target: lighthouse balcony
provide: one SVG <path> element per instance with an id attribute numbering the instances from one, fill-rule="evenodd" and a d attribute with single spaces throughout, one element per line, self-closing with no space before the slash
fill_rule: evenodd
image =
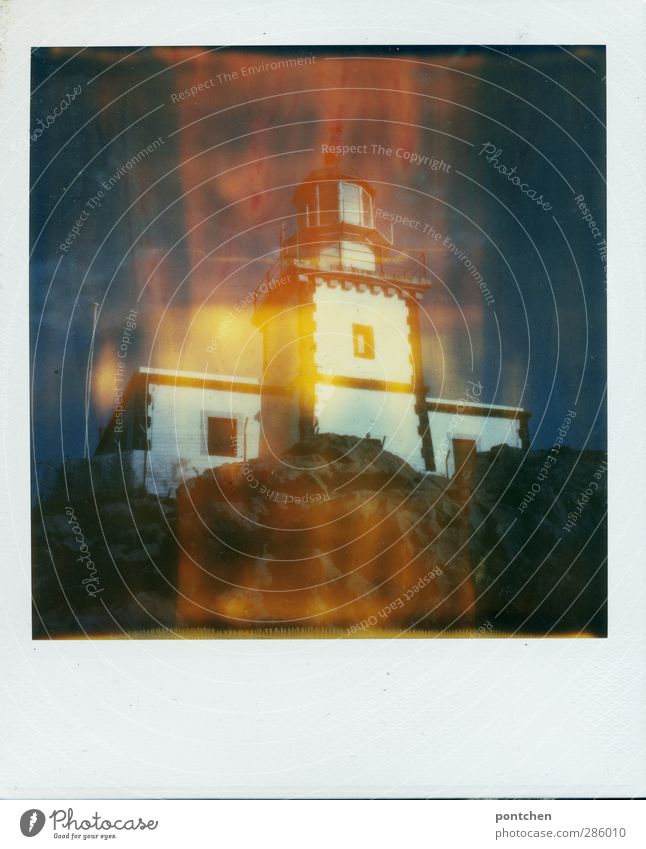
<path id="1" fill-rule="evenodd" d="M 254 295 L 254 304 L 258 306 L 290 280 L 305 282 L 323 277 L 358 285 L 389 287 L 399 292 L 405 292 L 419 299 L 432 286 L 430 277 L 416 272 L 422 269 L 421 263 L 407 258 L 407 263 L 385 261 L 373 270 L 328 260 L 299 259 L 282 253 L 266 273 L 263 281 L 256 289 Z"/>

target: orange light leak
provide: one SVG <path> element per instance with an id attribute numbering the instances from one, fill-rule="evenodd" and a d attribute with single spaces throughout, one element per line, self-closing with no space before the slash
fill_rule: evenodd
<path id="1" fill-rule="evenodd" d="M 410 223 L 393 225 L 393 259 L 431 274 L 434 285 L 426 300 L 421 325 L 434 385 L 451 395 L 460 395 L 464 381 L 459 377 L 483 348 L 485 307 L 476 283 L 456 298 L 452 290 L 456 276 L 469 277 L 454 252 L 465 248 L 451 218 L 450 172 L 432 170 L 424 158 L 455 168 L 456 151 L 471 153 L 469 109 L 476 109 L 475 94 L 454 71 L 455 54 L 405 54 L 395 57 L 317 55 L 315 51 L 229 50 L 161 47 L 146 53 L 165 67 L 159 79 L 169 117 L 167 138 L 155 157 L 168 157 L 168 167 L 159 169 L 165 180 L 177 180 L 178 188 L 170 215 L 183 217 L 181 243 L 163 248 L 147 239 L 145 225 L 161 211 L 144 183 L 138 189 L 137 214 L 142 213 L 142 231 L 133 254 L 140 319 L 138 326 L 139 361 L 155 367 L 259 375 L 260 344 L 251 327 L 252 308 L 235 312 L 235 321 L 226 319 L 234 304 L 252 294 L 278 257 L 281 227 L 289 234 L 295 227 L 292 193 L 307 172 L 323 163 L 325 147 L 334 141 L 352 150 L 343 160 L 375 187 L 375 226 L 390 239 L 392 217 L 399 215 Z M 109 408 L 111 374 L 106 351 L 97 357 L 96 402 L 102 416 Z M 114 95 L 109 72 L 96 79 L 97 99 L 108 103 Z M 479 53 L 461 55 L 460 71 L 477 75 L 482 62 Z M 482 264 L 482 239 L 468 239 L 468 259 L 478 269 Z M 188 272 L 179 280 L 171 258 L 177 251 L 186 253 Z M 118 55 L 105 49 L 104 66 L 116 63 Z M 216 353 L 207 350 L 211 339 L 220 335 Z M 479 221 L 473 198 L 468 213 Z"/>
<path id="2" fill-rule="evenodd" d="M 262 372 L 260 333 L 250 324 L 254 309 L 234 307 L 258 286 L 277 256 L 281 224 L 290 232 L 295 226 L 291 195 L 306 173 L 320 164 L 331 138 L 356 151 L 345 158 L 377 190 L 378 226 L 388 236 L 387 213 L 400 211 L 420 222 L 417 230 L 396 228 L 394 256 L 407 265 L 407 250 L 429 250 L 437 289 L 447 288 L 451 260 L 442 244 L 423 236 L 424 225 L 432 222 L 435 232 L 449 235 L 444 206 L 435 199 L 446 191 L 414 158 L 425 156 L 451 161 L 450 140 L 433 129 L 444 127 L 458 92 L 454 74 L 426 62 L 368 58 L 327 58 L 313 54 L 297 67 L 272 67 L 291 57 L 283 52 L 160 50 L 157 56 L 173 66 L 176 89 L 171 105 L 176 111 L 187 244 L 192 270 L 182 292 L 187 309 L 175 304 L 148 325 L 150 360 L 157 367 L 259 376 Z M 455 626 L 473 619 L 474 594 L 466 556 L 451 569 L 465 573 L 447 592 L 442 574 L 425 581 L 434 564 L 427 557 L 415 558 L 420 546 L 417 529 L 404 527 L 404 518 L 382 524 L 378 515 L 360 508 L 366 494 L 350 490 L 340 499 L 308 508 L 308 527 L 293 532 L 303 521 L 303 510 L 296 504 L 278 504 L 267 498 L 260 506 L 240 494 L 241 527 L 260 510 L 263 524 L 276 527 L 277 550 L 289 549 L 289 558 L 259 557 L 245 550 L 243 529 L 238 551 L 233 540 L 219 548 L 199 516 L 211 503 L 183 503 L 181 516 L 178 621 L 193 625 L 216 622 L 222 628 L 260 627 L 265 623 L 337 628 L 374 627 L 385 608 L 388 627 L 404 627 L 438 619 L 432 612 L 441 606 L 441 621 Z M 431 342 L 441 384 L 460 356 L 459 341 L 467 326 L 471 342 L 478 347 L 484 307 L 478 298 L 457 308 L 442 297 L 423 329 Z M 387 507 L 394 517 L 399 512 L 398 496 L 391 496 Z M 433 85 L 420 85 L 420 70 L 433 79 Z M 265 307 L 256 316 L 260 324 L 269 317 Z M 407 599 L 405 594 L 420 581 L 423 585 Z M 471 260 L 479 263 L 478 249 L 472 250 Z M 476 69 L 478 58 L 467 61 Z"/>

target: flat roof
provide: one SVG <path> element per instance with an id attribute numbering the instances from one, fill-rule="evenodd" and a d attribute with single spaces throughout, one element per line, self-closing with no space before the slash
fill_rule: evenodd
<path id="1" fill-rule="evenodd" d="M 185 379 L 194 381 L 213 382 L 232 384 L 259 385 L 259 381 L 257 378 L 238 376 L 212 374 L 204 372 L 182 371 L 178 370 L 154 368 L 140 366 L 138 370 L 140 374 L 177 378 L 178 380 Z"/>
<path id="2" fill-rule="evenodd" d="M 482 404 L 461 399 L 452 399 L 436 398 L 428 396 L 424 399 L 429 407 L 433 407 L 436 412 L 454 412 L 460 407 L 463 412 L 471 414 L 483 413 L 483 415 L 490 414 L 496 415 L 497 414 L 501 417 L 530 417 L 532 414 L 521 407 L 491 404 Z"/>

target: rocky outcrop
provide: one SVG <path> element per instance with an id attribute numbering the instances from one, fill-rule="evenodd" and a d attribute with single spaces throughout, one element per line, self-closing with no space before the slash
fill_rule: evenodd
<path id="1" fill-rule="evenodd" d="M 504 446 L 478 456 L 477 472 L 469 498 L 470 546 L 479 618 L 507 630 L 536 633 L 606 633 L 607 603 L 607 456 L 605 452 L 579 451 L 564 447 L 557 454 L 547 451 L 524 452 Z"/>
<path id="2" fill-rule="evenodd" d="M 35 637 L 81 636 L 108 633 L 118 635 L 142 628 L 168 628 L 174 626 L 177 549 L 174 533 L 175 521 L 175 501 L 170 499 L 160 500 L 133 493 L 124 493 L 117 499 L 112 491 L 109 496 L 96 489 L 90 476 L 79 472 L 69 490 L 69 498 L 56 495 L 34 508 L 32 520 L 32 557 L 33 633 Z"/>
<path id="3" fill-rule="evenodd" d="M 472 476 L 454 481 L 419 474 L 374 441 L 322 434 L 298 444 L 278 463 L 265 460 L 228 464 L 188 482 L 178 493 L 178 536 L 180 541 L 178 621 L 187 624 L 208 623 L 229 628 L 249 628 L 271 624 L 328 627 L 361 634 L 377 629 L 462 628 L 485 623 L 488 630 L 544 633 L 583 632 L 604 633 L 606 613 L 606 501 L 605 454 L 564 449 L 550 461 L 548 452 L 525 452 L 504 446 L 478 456 Z"/>
<path id="4" fill-rule="evenodd" d="M 288 628 L 324 630 L 330 634 L 359 635 L 392 631 L 461 629 L 461 633 L 606 633 L 606 455 L 563 448 L 555 458 L 543 451 L 525 452 L 504 447 L 479 455 L 471 474 L 454 481 L 419 474 L 375 441 L 322 434 L 295 445 L 280 461 L 265 459 L 226 464 L 191 480 L 178 490 L 176 500 L 125 493 L 119 498 L 92 490 L 92 481 L 75 481 L 70 500 L 52 499 L 34 511 L 34 633 L 38 636 L 200 626 L 230 630 Z"/>
<path id="5" fill-rule="evenodd" d="M 475 597 L 468 549 L 460 546 L 466 531 L 465 517 L 440 480 L 420 475 L 399 458 L 383 450 L 378 441 L 322 434 L 296 445 L 277 463 L 269 459 L 227 464 L 188 482 L 178 491 L 178 537 L 180 541 L 178 622 L 191 625 L 213 623 L 230 628 L 245 628 L 275 624 L 363 631 L 375 628 L 463 627 L 473 622 Z"/>

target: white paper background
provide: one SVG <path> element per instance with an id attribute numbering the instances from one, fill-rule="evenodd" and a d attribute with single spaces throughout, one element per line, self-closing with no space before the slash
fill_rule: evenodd
<path id="1" fill-rule="evenodd" d="M 644 151 L 644 6 L 635 2 L 608 5 L 597 2 L 361 2 L 181 3 L 68 0 L 62 3 L 9 2 L 0 11 L 3 131 L 0 164 L 2 177 L 1 406 L 2 428 L 2 670 L 0 795 L 20 797 L 295 795 L 314 796 L 634 796 L 646 792 L 646 579 L 644 565 Z M 325 44 L 600 44 L 608 44 L 610 465 L 610 637 L 605 640 L 204 641 L 32 642 L 30 636 L 28 355 L 28 202 L 29 50 L 36 45 L 281 44 Z"/>

